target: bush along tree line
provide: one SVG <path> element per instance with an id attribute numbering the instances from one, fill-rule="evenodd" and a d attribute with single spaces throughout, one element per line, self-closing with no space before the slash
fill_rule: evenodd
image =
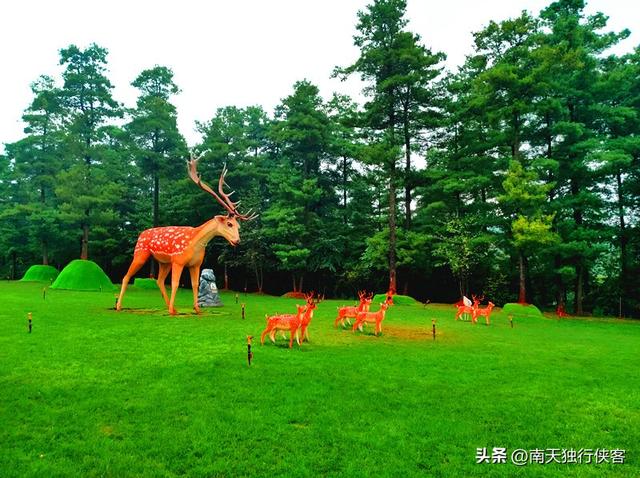
<path id="1" fill-rule="evenodd" d="M 609 32 L 605 14 L 586 15 L 583 0 L 559 0 L 535 16 L 524 11 L 519 17 L 491 23 L 474 35 L 473 51 L 455 72 L 444 71 L 445 53 L 432 51 L 407 27 L 405 0 L 376 0 L 358 15 L 353 39 L 360 52 L 353 64 L 335 66 L 334 77 L 362 79 L 363 105 L 340 93 L 323 99 L 317 86 L 306 80 L 298 81 L 272 113 L 259 106 L 219 108 L 210 118 L 197 123 L 202 176 L 216 179 L 225 163 L 229 166 L 228 179 L 246 207 L 260 211 L 259 218 L 242 226 L 242 243 L 235 249 L 218 240 L 210 245 L 205 265 L 215 268 L 222 287 L 277 293 L 315 289 L 327 295 L 353 295 L 357 289 L 393 289 L 432 301 L 451 301 L 471 292 L 483 293 L 497 304 L 515 300 L 582 313 L 640 316 L 640 233 L 637 220 L 640 201 L 640 47 L 622 56 L 607 53 L 630 32 Z M 60 51 L 61 78 L 40 77 L 32 84 L 33 100 L 24 113 L 24 138 L 6 146 L 0 161 L 0 266 L 3 277 L 16 278 L 34 262 L 62 266 L 74 258 L 91 258 L 117 282 L 124 275 L 140 230 L 159 225 L 197 225 L 220 212 L 217 204 L 192 185 L 186 173 L 187 145 L 177 127 L 173 98 L 180 93 L 170 68 L 161 65 L 142 71 L 131 84 L 140 91 L 135 106 L 126 107 L 113 99 L 106 50 L 94 44 L 83 50 L 73 45 Z M 144 274 L 158 274 L 153 265 Z"/>

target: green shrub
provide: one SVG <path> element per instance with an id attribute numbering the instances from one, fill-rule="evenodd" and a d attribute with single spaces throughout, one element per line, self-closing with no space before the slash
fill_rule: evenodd
<path id="1" fill-rule="evenodd" d="M 88 291 L 113 291 L 115 288 L 108 277 L 100 267 L 94 262 L 86 260 L 74 260 L 67 265 L 60 273 L 51 287 L 53 289 L 62 289 Z"/>
<path id="2" fill-rule="evenodd" d="M 47 282 L 49 283 L 55 280 L 59 274 L 58 270 L 52 266 L 46 265 L 31 265 L 22 278 L 21 281 Z"/>
<path id="3" fill-rule="evenodd" d="M 503 312 L 517 316 L 543 317 L 541 311 L 535 306 L 531 304 L 524 305 L 516 303 L 506 303 L 503 308 Z"/>
<path id="4" fill-rule="evenodd" d="M 393 301 L 394 305 L 419 305 L 420 302 L 413 298 L 409 296 L 403 295 L 393 295 Z M 373 299 L 372 304 L 373 305 L 379 304 L 385 301 L 387 296 L 386 294 L 376 294 Z"/>
<path id="5" fill-rule="evenodd" d="M 156 279 L 148 278 L 136 278 L 132 284 L 132 285 L 141 289 L 158 289 L 158 285 L 157 284 Z"/>

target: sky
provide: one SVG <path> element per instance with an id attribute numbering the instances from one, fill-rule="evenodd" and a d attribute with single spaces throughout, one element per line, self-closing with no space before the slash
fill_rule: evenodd
<path id="1" fill-rule="evenodd" d="M 130 84 L 142 70 L 158 65 L 169 66 L 182 93 L 171 99 L 178 112 L 178 125 L 189 145 L 194 146 L 200 138 L 195 129 L 195 122 L 210 120 L 218 107 L 262 105 L 269 114 L 281 100 L 290 94 L 295 81 L 306 79 L 319 86 L 322 95 L 328 99 L 334 91 L 358 97 L 363 84 L 355 77 L 343 82 L 329 77 L 335 66 L 348 66 L 358 57 L 358 51 L 353 42 L 358 11 L 366 8 L 370 0 L 180 0 L 112 0 L 108 2 L 85 0 L 21 0 L 0 2 L 0 145 L 20 139 L 23 135 L 22 114 L 33 98 L 29 85 L 43 73 L 60 79 L 59 50 L 73 44 L 83 49 L 94 42 L 108 50 L 108 76 L 114 87 L 114 98 L 127 106 L 134 106 L 138 91 Z M 446 66 L 453 71 L 472 50 L 472 32 L 479 31 L 491 20 L 497 21 L 516 16 L 524 9 L 536 14 L 551 0 L 408 0 L 407 16 L 410 30 L 419 34 L 427 48 L 448 54 Z M 615 54 L 630 51 L 640 43 L 640 9 L 627 0 L 590 0 L 587 13 L 601 11 L 610 17 L 608 28 L 614 32 L 629 27 L 633 35 L 616 47 Z"/>

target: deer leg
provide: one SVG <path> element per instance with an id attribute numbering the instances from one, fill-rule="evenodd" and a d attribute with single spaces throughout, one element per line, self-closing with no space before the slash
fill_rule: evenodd
<path id="1" fill-rule="evenodd" d="M 267 325 L 267 326 L 263 332 L 262 331 L 261 338 L 261 345 L 264 345 L 264 341 L 265 337 L 270 331 L 269 325 Z"/>
<path id="2" fill-rule="evenodd" d="M 167 306 L 169 306 L 169 298 L 168 298 L 165 286 L 165 280 L 171 269 L 171 263 L 159 263 L 159 269 L 157 283 L 163 297 Z"/>
<path id="3" fill-rule="evenodd" d="M 134 276 L 137 271 L 143 266 L 151 254 L 149 251 L 143 251 L 135 254 L 131 264 L 122 282 L 121 290 L 119 296 L 116 306 L 116 310 L 121 310 L 121 306 L 122 300 L 126 290 L 130 278 Z"/>
<path id="4" fill-rule="evenodd" d="M 171 271 L 172 275 L 171 284 L 172 288 L 170 301 L 169 308 L 169 313 L 172 315 L 176 315 L 177 312 L 174 306 L 176 293 L 179 286 L 180 277 L 184 267 L 182 264 L 173 263 Z"/>
<path id="5" fill-rule="evenodd" d="M 189 268 L 194 300 L 194 308 L 196 313 L 199 314 L 200 312 L 200 308 L 198 304 L 198 296 L 199 280 L 199 276 L 200 266 L 193 266 Z"/>

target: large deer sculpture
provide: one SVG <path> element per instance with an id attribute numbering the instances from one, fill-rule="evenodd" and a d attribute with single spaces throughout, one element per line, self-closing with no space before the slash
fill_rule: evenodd
<path id="1" fill-rule="evenodd" d="M 252 220 L 257 215 L 242 214 L 237 211 L 238 202 L 231 201 L 230 197 L 233 192 L 228 194 L 224 192 L 226 171 L 226 164 L 219 178 L 218 194 L 201 180 L 197 170 L 197 164 L 202 155 L 196 158 L 192 153 L 188 164 L 189 177 L 203 190 L 213 196 L 227 211 L 227 216 L 218 215 L 198 227 L 178 226 L 160 227 L 144 230 L 139 237 L 135 247 L 133 260 L 124 278 L 116 307 L 117 310 L 121 310 L 122 300 L 129 281 L 151 256 L 159 262 L 159 269 L 157 283 L 171 315 L 175 315 L 177 311 L 174 306 L 175 298 L 182 272 L 185 267 L 189 269 L 193 293 L 195 312 L 201 312 L 197 303 L 200 269 L 204 257 L 207 244 L 216 236 L 222 236 L 233 246 L 238 245 L 240 241 L 238 220 Z M 168 297 L 165 287 L 165 279 L 171 271 L 171 298 Z"/>

